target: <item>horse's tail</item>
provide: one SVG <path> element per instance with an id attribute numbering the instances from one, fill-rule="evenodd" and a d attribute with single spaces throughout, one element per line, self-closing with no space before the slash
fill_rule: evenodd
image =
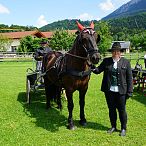
<path id="1" fill-rule="evenodd" d="M 48 101 L 47 101 L 49 105 L 48 106 L 50 105 L 50 101 L 52 101 L 56 103 L 58 109 L 62 109 L 61 97 L 61 93 L 62 87 L 58 82 L 58 78 L 57 69 L 55 65 L 55 62 L 58 56 L 59 56 L 61 55 L 55 52 L 50 52 L 46 54 L 43 58 L 43 72 L 45 73 L 44 80 L 45 85 L 46 97 Z"/>
<path id="2" fill-rule="evenodd" d="M 61 98 L 61 92 L 62 88 L 60 86 L 52 85 L 51 90 L 52 93 L 50 94 L 52 94 L 51 99 L 52 97 L 51 101 L 52 100 L 57 104 L 57 108 L 61 110 L 62 108 L 62 104 L 61 100 L 62 96 Z"/>

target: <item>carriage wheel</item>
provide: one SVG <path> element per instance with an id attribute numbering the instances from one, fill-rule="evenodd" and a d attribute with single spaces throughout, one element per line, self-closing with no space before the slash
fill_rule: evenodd
<path id="1" fill-rule="evenodd" d="M 30 80 L 28 78 L 26 81 L 26 93 L 27 103 L 30 104 L 30 91 L 31 89 L 30 84 Z"/>

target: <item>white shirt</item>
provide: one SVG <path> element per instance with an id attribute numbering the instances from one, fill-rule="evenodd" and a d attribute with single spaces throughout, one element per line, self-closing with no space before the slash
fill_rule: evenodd
<path id="1" fill-rule="evenodd" d="M 119 92 L 118 86 L 111 86 L 110 89 L 110 91 L 115 92 Z M 117 63 L 120 59 L 117 60 L 113 59 L 114 64 L 113 65 L 114 68 L 117 69 Z"/>
<path id="2" fill-rule="evenodd" d="M 144 59 L 146 59 L 146 53 L 144 56 Z"/>

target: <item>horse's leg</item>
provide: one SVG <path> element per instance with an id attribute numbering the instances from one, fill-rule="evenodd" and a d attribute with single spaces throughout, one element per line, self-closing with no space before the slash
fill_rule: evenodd
<path id="1" fill-rule="evenodd" d="M 73 93 L 67 90 L 66 89 L 66 93 L 68 104 L 68 110 L 69 114 L 68 119 L 68 129 L 72 130 L 76 129 L 75 128 L 73 121 L 72 114 L 74 106 L 73 99 Z"/>
<path id="2" fill-rule="evenodd" d="M 57 87 L 56 92 L 57 103 L 58 107 L 57 108 L 61 110 L 62 109 L 61 96 L 61 92 L 62 88 L 58 86 L 57 85 L 56 89 Z"/>
<path id="3" fill-rule="evenodd" d="M 79 120 L 80 125 L 85 126 L 86 126 L 86 121 L 84 112 L 85 100 L 85 95 L 87 91 L 87 88 L 83 90 L 79 90 L 79 98 L 80 112 L 80 122 Z"/>
<path id="4" fill-rule="evenodd" d="M 50 89 L 48 81 L 44 76 L 45 91 L 46 97 L 46 109 L 47 109 L 51 108 L 50 99 Z"/>

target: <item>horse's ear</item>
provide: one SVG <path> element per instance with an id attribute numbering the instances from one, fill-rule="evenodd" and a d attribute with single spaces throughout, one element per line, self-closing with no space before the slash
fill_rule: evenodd
<path id="1" fill-rule="evenodd" d="M 84 28 L 77 20 L 76 22 L 79 30 L 82 31 Z"/>
<path id="2" fill-rule="evenodd" d="M 94 28 L 94 24 L 93 20 L 90 24 L 90 26 L 93 30 Z"/>
<path id="3" fill-rule="evenodd" d="M 101 39 L 100 35 L 98 33 L 96 42 L 98 43 Z"/>

